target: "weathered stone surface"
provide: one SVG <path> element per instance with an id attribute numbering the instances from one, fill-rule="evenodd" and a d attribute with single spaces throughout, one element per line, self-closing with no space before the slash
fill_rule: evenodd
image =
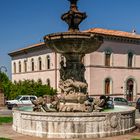
<path id="1" fill-rule="evenodd" d="M 135 108 L 131 107 L 128 107 L 125 111 L 117 112 L 95 112 L 89 113 L 75 112 L 77 113 L 69 112 L 50 112 L 46 113 L 40 112 L 28 112 L 16 111 L 16 109 L 13 113 L 13 129 L 18 132 L 23 134 L 41 137 L 50 138 L 73 138 L 71 139 L 78 138 L 93 138 L 102 137 L 113 136 L 128 133 L 132 131 L 135 127 Z"/>

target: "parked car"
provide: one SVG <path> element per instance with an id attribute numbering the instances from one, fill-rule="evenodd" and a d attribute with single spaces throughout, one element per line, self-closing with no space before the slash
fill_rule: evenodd
<path id="1" fill-rule="evenodd" d="M 33 105 L 32 104 L 31 100 L 35 100 L 38 98 L 36 96 L 32 95 L 20 95 L 15 98 L 17 99 L 11 100 L 7 100 L 6 103 L 8 109 L 12 109 L 14 107 L 27 106 Z"/>
<path id="2" fill-rule="evenodd" d="M 129 102 L 127 101 L 128 100 L 122 97 L 113 97 L 112 96 L 114 105 L 127 106 L 129 105 Z"/>
<path id="3" fill-rule="evenodd" d="M 140 113 L 140 98 L 138 98 L 136 104 L 136 109 L 138 109 Z"/>
<path id="4" fill-rule="evenodd" d="M 109 95 L 106 99 L 106 105 L 107 109 L 113 109 L 114 107 L 113 97 L 112 99 Z"/>

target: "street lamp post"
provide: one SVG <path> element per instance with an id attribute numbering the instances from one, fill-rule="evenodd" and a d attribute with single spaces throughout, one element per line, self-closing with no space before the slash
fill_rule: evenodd
<path id="1" fill-rule="evenodd" d="M 4 72 L 7 72 L 7 68 L 5 66 L 1 66 L 0 69 L 0 106 L 3 106 L 5 104 L 4 100 L 5 102 L 4 95 L 2 88 L 2 73 L 1 75 L 2 71 L 3 68 Z"/>

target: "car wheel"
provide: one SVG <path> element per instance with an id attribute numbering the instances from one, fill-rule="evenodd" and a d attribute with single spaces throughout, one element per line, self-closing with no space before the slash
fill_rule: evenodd
<path id="1" fill-rule="evenodd" d="M 12 106 L 8 106 L 6 107 L 10 110 L 12 110 L 13 107 Z"/>
<path id="2" fill-rule="evenodd" d="M 10 110 L 11 110 L 15 107 L 17 107 L 17 104 L 11 104 L 9 107 L 7 104 L 7 108 Z"/>

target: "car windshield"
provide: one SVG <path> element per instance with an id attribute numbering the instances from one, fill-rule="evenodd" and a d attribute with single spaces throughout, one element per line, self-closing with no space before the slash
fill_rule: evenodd
<path id="1" fill-rule="evenodd" d="M 22 97 L 20 96 L 18 96 L 17 95 L 16 100 L 18 100 Z"/>
<path id="2" fill-rule="evenodd" d="M 124 102 L 128 103 L 126 102 L 128 101 L 123 98 L 115 98 L 114 101 Z"/>

